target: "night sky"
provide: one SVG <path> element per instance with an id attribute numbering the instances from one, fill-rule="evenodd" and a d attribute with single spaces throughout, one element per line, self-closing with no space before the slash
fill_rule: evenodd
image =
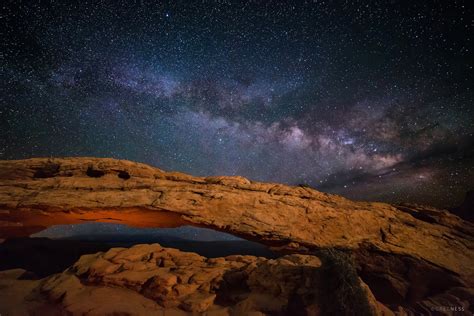
<path id="1" fill-rule="evenodd" d="M 242 175 L 253 180 L 310 185 L 322 191 L 336 193 L 353 199 L 421 203 L 439 206 L 452 206 L 460 203 L 466 191 L 474 188 L 473 12 L 466 1 L 382 1 L 378 2 L 334 1 L 150 1 L 9 1 L 3 4 L 2 24 L 4 32 L 1 57 L 0 159 L 16 159 L 43 156 L 87 156 L 110 157 L 144 162 L 166 170 L 175 170 L 201 176 L 216 175 Z"/>

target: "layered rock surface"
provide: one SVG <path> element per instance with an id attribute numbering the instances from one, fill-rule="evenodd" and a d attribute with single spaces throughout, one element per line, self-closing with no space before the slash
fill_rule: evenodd
<path id="1" fill-rule="evenodd" d="M 38 281 L 18 280 L 23 271 L 17 270 L 1 273 L 3 277 L 0 285 L 10 293 L 16 293 L 0 299 L 0 312 L 4 312 L 8 315 L 12 310 L 26 314 L 39 310 L 53 314 L 59 313 L 78 315 L 86 314 L 91 315 L 129 314 L 134 315 L 182 315 L 201 313 L 209 315 L 262 315 L 267 314 L 294 315 L 303 314 L 318 315 L 326 302 L 321 301 L 325 296 L 321 272 L 322 263 L 318 257 L 294 254 L 275 259 L 239 255 L 209 259 L 196 254 L 183 252 L 170 248 L 164 248 L 157 244 L 139 245 L 130 248 L 113 248 L 106 252 L 82 256 L 73 266 L 64 272 Z M 367 287 L 362 283 L 364 293 L 370 300 L 370 308 L 379 315 L 392 315 L 390 311 L 374 299 Z M 11 301 L 18 305 L 12 306 Z"/>
<path id="2" fill-rule="evenodd" d="M 421 206 L 407 205 L 397 206 L 381 203 L 357 202 L 304 187 L 294 187 L 278 184 L 254 182 L 241 177 L 197 177 L 175 172 L 167 172 L 142 164 L 122 160 L 91 158 L 33 159 L 13 161 L 0 161 L 0 238 L 28 235 L 51 225 L 95 221 L 119 223 L 147 227 L 170 227 L 188 224 L 207 227 L 228 232 L 274 246 L 279 246 L 286 251 L 303 253 L 322 248 L 337 248 L 351 251 L 355 254 L 362 274 L 378 299 L 382 297 L 387 304 L 416 304 L 430 297 L 441 295 L 454 288 L 470 289 L 474 284 L 474 225 L 448 212 Z"/>

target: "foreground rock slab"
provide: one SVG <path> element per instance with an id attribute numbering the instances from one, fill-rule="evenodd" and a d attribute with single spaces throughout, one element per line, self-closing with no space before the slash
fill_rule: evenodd
<path id="1" fill-rule="evenodd" d="M 71 267 L 64 272 L 39 280 L 20 280 L 24 271 L 20 269 L 0 272 L 0 285 L 7 295 L 0 298 L 0 311 L 8 315 L 14 311 L 18 315 L 41 311 L 48 314 L 97 315 L 125 314 L 136 315 L 184 315 L 202 313 L 209 315 L 318 315 L 324 312 L 320 307 L 327 303 L 323 299 L 329 296 L 324 292 L 325 286 L 321 260 L 314 256 L 293 254 L 276 259 L 268 259 L 250 256 L 231 256 L 211 259 L 170 248 L 164 248 L 157 244 L 137 245 L 131 248 L 113 248 L 108 251 L 83 256 Z M 359 280 L 361 288 L 374 315 L 392 315 L 393 313 L 374 299 L 369 289 Z"/>

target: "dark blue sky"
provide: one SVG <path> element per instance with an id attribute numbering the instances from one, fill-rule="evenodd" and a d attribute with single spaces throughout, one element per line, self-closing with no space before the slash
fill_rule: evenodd
<path id="1" fill-rule="evenodd" d="M 301 2 L 239 1 L 66 1 L 62 3 L 16 1 L 5 4 L 5 38 L 2 50 L 2 84 L 0 160 L 44 156 L 93 156 L 123 158 L 148 163 L 166 170 L 177 170 L 197 175 L 242 175 L 255 180 L 311 185 L 323 191 L 338 193 L 356 199 L 371 199 L 393 202 L 404 201 L 447 206 L 459 203 L 466 190 L 474 188 L 473 109 L 472 12 L 464 1 Z"/>

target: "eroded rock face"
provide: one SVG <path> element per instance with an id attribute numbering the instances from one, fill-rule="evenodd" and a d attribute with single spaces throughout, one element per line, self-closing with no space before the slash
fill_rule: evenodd
<path id="1" fill-rule="evenodd" d="M 397 297 L 387 298 L 385 303 L 409 302 L 413 305 L 429 297 L 441 295 L 453 287 L 468 288 L 474 286 L 474 225 L 448 212 L 421 206 L 407 205 L 395 206 L 383 203 L 355 202 L 335 195 L 325 194 L 309 188 L 287 186 L 279 184 L 253 182 L 241 177 L 195 177 L 180 173 L 163 171 L 146 165 L 123 160 L 88 158 L 66 158 L 62 159 L 35 159 L 0 162 L 0 238 L 30 234 L 51 225 L 95 221 L 119 223 L 147 227 L 171 227 L 187 224 L 209 227 L 259 241 L 272 246 L 281 246 L 291 252 L 308 252 L 322 248 L 337 248 L 349 250 L 355 253 L 362 275 L 367 278 L 370 287 L 382 287 L 382 291 L 374 291 L 378 299 L 389 293 L 396 293 Z M 434 285 L 430 280 L 435 275 L 442 280 Z"/>
<path id="2" fill-rule="evenodd" d="M 298 291 L 303 295 L 313 292 L 311 279 L 321 264 L 317 256 L 291 255 L 279 259 L 269 260 L 259 257 L 234 255 L 222 258 L 206 258 L 194 253 L 183 252 L 170 248 L 163 248 L 157 244 L 150 245 L 138 245 L 131 248 L 114 248 L 105 253 L 84 256 L 72 267 L 71 272 L 85 284 L 126 288 L 137 292 L 167 308 L 177 308 L 191 312 L 205 312 L 216 302 L 225 306 L 249 303 L 244 301 L 254 292 L 267 298 L 265 302 L 274 306 L 251 307 L 257 309 L 273 308 L 277 312 L 285 309 L 291 296 Z"/>
<path id="3" fill-rule="evenodd" d="M 78 315 L 87 310 L 93 314 L 105 314 L 130 312 L 130 302 L 141 304 L 138 312 L 133 310 L 132 315 L 165 312 L 166 314 L 209 313 L 216 315 L 281 314 L 296 315 L 301 314 L 318 315 L 321 311 L 323 292 L 324 286 L 321 282 L 321 260 L 314 256 L 294 254 L 275 259 L 239 255 L 209 259 L 195 254 L 162 247 L 158 244 L 138 245 L 131 248 L 113 248 L 106 252 L 82 256 L 73 266 L 61 274 L 57 274 L 34 283 L 23 279 L 16 282 L 30 282 L 26 292 L 22 294 L 38 306 L 49 306 L 51 311 L 59 311 Z M 375 300 L 367 287 L 363 284 L 367 296 L 370 298 L 371 307 L 378 315 L 391 314 L 389 310 Z M 11 292 L 15 287 L 15 282 L 0 281 L 0 285 L 5 286 Z M 10 279 L 18 279 L 20 271 L 10 271 Z M 104 298 L 108 305 L 97 298 Z M 9 278 L 6 274 L 4 280 Z"/>
<path id="4" fill-rule="evenodd" d="M 359 257 L 358 261 L 364 263 L 359 272 L 360 277 L 368 284 L 376 298 L 395 311 L 401 305 L 406 309 L 420 312 L 419 307 L 422 302 L 429 302 L 433 305 L 448 306 L 466 306 L 458 304 L 459 298 L 447 295 L 451 290 L 459 287 L 463 288 L 467 291 L 472 291 L 465 284 L 459 276 L 446 272 L 446 270 L 421 260 L 417 260 L 408 256 L 403 256 L 372 251 L 363 248 L 354 253 Z M 421 314 L 430 314 L 425 311 Z M 472 308 L 474 305 L 468 304 Z M 445 296 L 440 300 L 439 298 Z"/>

